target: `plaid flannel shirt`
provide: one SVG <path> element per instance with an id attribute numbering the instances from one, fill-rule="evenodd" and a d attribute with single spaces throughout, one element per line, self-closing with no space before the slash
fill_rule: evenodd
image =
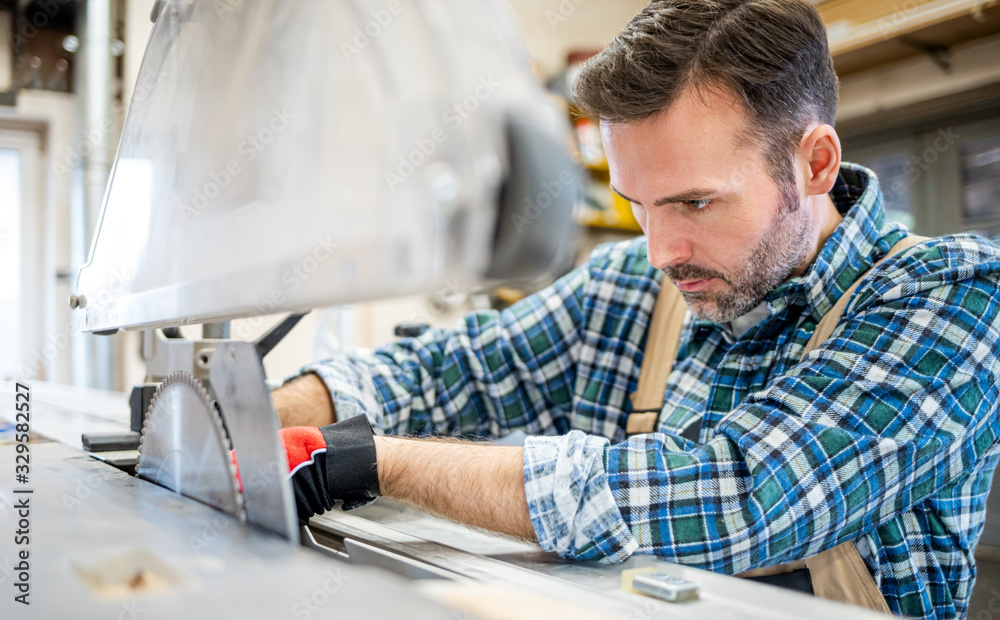
<path id="1" fill-rule="evenodd" d="M 846 163 L 831 196 L 844 219 L 805 273 L 782 284 L 766 297 L 767 317 L 736 339 L 720 325 L 686 316 L 675 365 L 669 377 L 658 432 L 624 439 L 630 395 L 636 388 L 649 323 L 663 274 L 647 263 L 645 238 L 598 248 L 588 262 L 544 290 L 500 312 L 473 312 L 454 330 L 437 329 L 388 345 L 367 356 L 344 355 L 305 367 L 325 380 L 340 418 L 366 413 L 375 428 L 386 433 L 499 437 L 515 430 L 525 430 L 524 479 L 531 520 L 541 547 L 570 558 L 621 561 L 636 551 L 728 574 L 805 557 L 852 539 L 894 612 L 908 616 L 964 617 L 975 578 L 974 550 L 984 524 L 986 500 L 997 459 L 1000 320 L 1000 250 L 980 237 L 959 235 L 931 240 L 894 256 L 864 279 L 832 337 L 802 360 L 802 352 L 817 323 L 846 289 L 907 232 L 884 221 L 881 193 L 873 172 Z M 701 425 L 698 443 L 679 436 L 690 425 Z"/>

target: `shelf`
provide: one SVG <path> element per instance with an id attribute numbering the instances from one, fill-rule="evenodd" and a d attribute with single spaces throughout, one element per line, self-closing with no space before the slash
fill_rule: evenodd
<path id="1" fill-rule="evenodd" d="M 1000 26 L 1000 5 L 994 0 L 909 0 L 905 3 L 883 0 L 829 0 L 819 5 L 819 11 L 828 31 L 829 46 L 837 72 L 842 75 L 931 51 L 943 51 L 960 42 L 994 34 Z"/>

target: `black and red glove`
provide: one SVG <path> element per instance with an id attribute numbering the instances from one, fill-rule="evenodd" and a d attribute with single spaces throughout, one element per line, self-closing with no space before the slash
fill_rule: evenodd
<path id="1" fill-rule="evenodd" d="M 349 510 L 372 502 L 380 495 L 374 438 L 370 424 L 365 416 L 358 416 L 323 427 L 293 427 L 281 429 L 280 434 L 286 452 L 299 521 L 303 525 L 315 514 L 320 514 L 332 508 L 335 501 L 343 500 L 342 510 Z"/>

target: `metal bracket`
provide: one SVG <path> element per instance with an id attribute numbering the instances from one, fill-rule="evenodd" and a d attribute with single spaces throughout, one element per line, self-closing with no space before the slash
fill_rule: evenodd
<path id="1" fill-rule="evenodd" d="M 929 56 L 934 63 L 946 74 L 951 74 L 953 69 L 951 62 L 951 57 L 950 48 L 942 45 L 927 43 L 909 37 L 903 36 L 898 39 L 902 44 L 921 51 Z"/>
<path id="2" fill-rule="evenodd" d="M 245 510 L 248 521 L 298 544 L 299 532 L 291 484 L 287 477 L 287 458 L 279 436 L 280 422 L 272 407 L 260 358 L 254 343 L 227 341 L 217 345 L 209 363 L 211 387 L 224 415 L 235 452 L 243 488 Z"/>
<path id="3" fill-rule="evenodd" d="M 295 326 L 307 313 L 294 314 L 290 315 L 255 341 L 254 346 L 261 361 Z"/>
<path id="4" fill-rule="evenodd" d="M 220 341 L 212 339 L 185 339 L 178 328 L 164 328 L 161 335 L 157 330 L 145 330 L 142 337 L 141 354 L 146 366 L 146 383 L 156 383 L 174 371 L 182 370 L 191 374 L 200 380 L 205 381 L 209 378 L 208 363 L 213 350 Z"/>

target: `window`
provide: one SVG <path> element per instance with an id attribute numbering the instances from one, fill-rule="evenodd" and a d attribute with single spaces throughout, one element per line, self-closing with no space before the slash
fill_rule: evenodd
<path id="1" fill-rule="evenodd" d="M 967 226 L 973 227 L 984 236 L 993 237 L 1000 233 L 1000 136 L 991 136 L 966 142 L 962 145 L 961 160 L 961 174 L 963 215 Z"/>
<path id="2" fill-rule="evenodd" d="M 21 243 L 21 162 L 18 150 L 0 149 L 0 213 L 0 344 L 0 379 L 14 378 L 20 360 L 21 344 L 20 337 Z"/>
<path id="3" fill-rule="evenodd" d="M 995 116 L 971 120 L 961 117 L 947 117 L 875 133 L 860 134 L 844 138 L 844 160 L 866 165 L 877 174 L 882 188 L 887 222 L 900 222 L 917 234 L 927 236 L 974 233 L 1000 242 L 1000 117 Z"/>
<path id="4" fill-rule="evenodd" d="M 898 152 L 879 157 L 874 157 L 864 164 L 874 172 L 879 180 L 883 195 L 886 221 L 899 223 L 912 230 L 915 223 L 911 204 L 910 181 L 907 175 L 909 154 L 904 152 Z"/>
<path id="5" fill-rule="evenodd" d="M 8 378 L 44 378 L 46 365 L 40 362 L 34 369 L 28 359 L 35 353 L 42 351 L 45 320 L 52 304 L 45 301 L 45 256 L 43 240 L 44 170 L 41 164 L 40 134 L 33 131 L 9 130 L 0 125 L 0 380 Z"/>

